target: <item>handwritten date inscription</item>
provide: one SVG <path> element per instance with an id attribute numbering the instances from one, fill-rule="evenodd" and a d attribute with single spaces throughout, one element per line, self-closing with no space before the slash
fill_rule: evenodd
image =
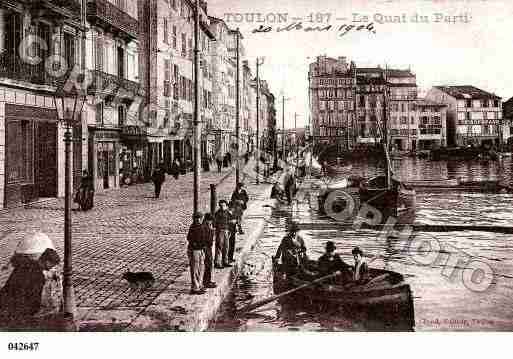
<path id="1" fill-rule="evenodd" d="M 354 25 L 350 24 L 334 25 L 328 25 L 306 26 L 302 24 L 304 23 L 300 21 L 298 22 L 294 22 L 285 26 L 278 26 L 276 27 L 261 25 L 253 30 L 252 33 L 266 33 L 275 32 L 279 33 L 283 32 L 300 31 L 307 33 L 314 32 L 325 32 L 336 31 L 340 37 L 344 36 L 351 32 L 366 31 L 375 34 L 376 32 L 373 21 L 365 24 Z"/>

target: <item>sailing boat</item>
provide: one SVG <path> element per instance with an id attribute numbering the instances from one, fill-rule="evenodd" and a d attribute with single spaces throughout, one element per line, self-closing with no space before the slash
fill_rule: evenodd
<path id="1" fill-rule="evenodd" d="M 342 180 L 347 183 L 347 186 L 341 186 L 339 182 L 331 184 L 321 191 L 318 197 L 319 211 L 324 214 L 328 212 L 333 213 L 339 212 L 348 208 L 349 195 L 352 199 L 355 204 L 352 215 L 356 215 L 359 209 L 364 205 L 370 206 L 380 211 L 383 215 L 385 221 L 390 216 L 399 216 L 402 212 L 415 209 L 416 203 L 416 195 L 415 190 L 407 186 L 397 179 L 393 177 L 393 173 L 388 145 L 387 111 L 388 89 L 387 69 L 385 68 L 383 100 L 383 127 L 382 131 L 383 137 L 382 143 L 383 147 L 383 153 L 386 166 L 385 175 L 376 177 L 366 180 L 360 177 L 352 177 Z M 330 199 L 330 203 L 325 203 L 328 196 Z M 335 191 L 334 195 L 330 195 Z"/>

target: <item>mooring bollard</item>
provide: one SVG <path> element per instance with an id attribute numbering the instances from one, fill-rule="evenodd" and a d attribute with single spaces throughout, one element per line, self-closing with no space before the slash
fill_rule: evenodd
<path id="1" fill-rule="evenodd" d="M 210 211 L 212 215 L 214 215 L 216 211 L 217 200 L 216 191 L 216 185 L 214 184 L 210 184 Z"/>
<path id="2" fill-rule="evenodd" d="M 10 261 L 14 268 L 5 285 L 0 291 L 0 320 L 8 329 L 23 330 L 61 330 L 60 310 L 62 305 L 62 281 L 60 276 L 57 272 L 56 267 L 60 262 L 60 258 L 50 238 L 45 233 L 37 232 L 26 236 L 18 245 Z"/>

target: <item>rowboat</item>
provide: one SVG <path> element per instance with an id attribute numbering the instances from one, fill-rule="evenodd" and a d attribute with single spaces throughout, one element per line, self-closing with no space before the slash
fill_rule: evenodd
<path id="1" fill-rule="evenodd" d="M 426 180 L 414 180 L 405 182 L 406 185 L 413 187 L 455 187 L 459 185 L 460 184 L 460 180 L 456 178 L 452 179 L 448 179 Z"/>
<path id="2" fill-rule="evenodd" d="M 406 182 L 407 185 L 420 190 L 437 191 L 451 191 L 466 192 L 489 193 L 513 193 L 513 188 L 507 184 L 498 180 L 478 181 L 464 181 L 460 179 L 447 179 L 443 180 L 423 180 Z"/>
<path id="3" fill-rule="evenodd" d="M 414 315 L 414 307 L 412 294 L 409 284 L 405 283 L 403 276 L 396 272 L 373 268 L 369 268 L 369 276 L 366 284 L 344 283 L 331 282 L 303 288 L 290 296 L 289 300 L 297 304 L 315 303 L 324 305 L 331 308 L 338 308 L 346 312 L 360 312 L 365 311 L 371 319 L 393 321 L 395 326 L 411 329 L 415 326 Z M 288 275 L 283 272 L 281 263 L 273 263 L 273 288 L 275 295 L 308 283 L 312 278 L 303 278 L 299 275 Z"/>

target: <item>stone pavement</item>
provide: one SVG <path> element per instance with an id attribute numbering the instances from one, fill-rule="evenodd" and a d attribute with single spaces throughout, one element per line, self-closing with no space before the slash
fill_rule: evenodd
<path id="1" fill-rule="evenodd" d="M 191 222 L 192 198 L 192 174 L 190 173 L 176 180 L 168 175 L 159 200 L 153 199 L 153 184 L 136 185 L 126 188 L 111 190 L 95 195 L 95 208 L 88 212 L 73 212 L 73 280 L 79 317 L 85 317 L 92 311 L 103 309 L 113 311 L 120 310 L 124 313 L 138 313 L 148 306 L 167 288 L 188 270 L 186 251 L 186 232 Z M 63 199 L 54 199 L 22 208 L 0 211 L 0 287 L 4 284 L 11 271 L 9 260 L 18 242 L 27 231 L 40 230 L 48 234 L 54 242 L 58 252 L 63 254 Z M 202 173 L 200 204 L 205 212 L 209 211 L 210 195 L 210 184 L 217 183 L 218 200 L 229 197 L 235 186 L 233 168 L 228 168 L 220 174 L 216 172 Z M 120 276 L 129 269 L 133 271 L 151 271 L 157 280 L 151 289 L 143 291 L 131 289 Z M 262 191 L 252 184 L 254 179 L 247 179 L 246 183 L 251 201 Z M 104 330 L 118 330 L 126 326 L 126 321 L 117 328 L 115 323 L 118 319 L 114 314 L 111 327 Z"/>

